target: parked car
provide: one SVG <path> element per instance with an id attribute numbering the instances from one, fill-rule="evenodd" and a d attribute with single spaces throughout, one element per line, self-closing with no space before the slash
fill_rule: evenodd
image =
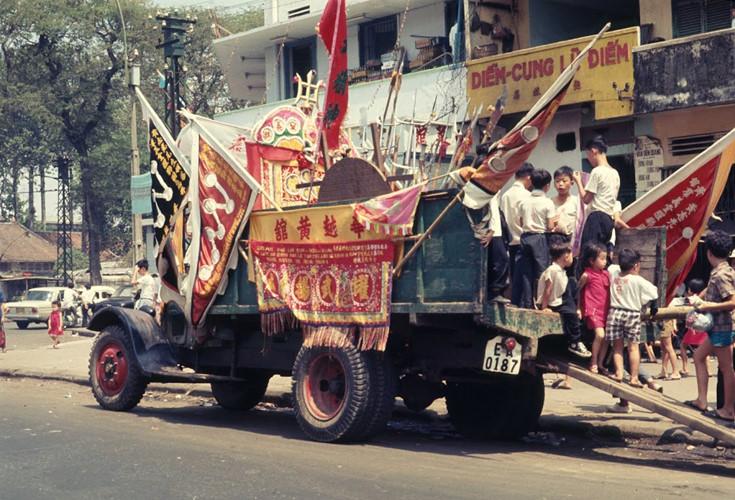
<path id="1" fill-rule="evenodd" d="M 117 288 L 108 298 L 95 302 L 92 307 L 93 314 L 102 309 L 112 306 L 114 306 L 133 309 L 134 304 L 135 288 L 131 285 L 122 285 Z"/>
<path id="2" fill-rule="evenodd" d="M 75 309 L 79 300 L 78 294 L 72 288 L 58 287 L 43 287 L 29 289 L 21 301 L 7 303 L 7 314 L 4 319 L 7 321 L 14 321 L 19 329 L 26 329 L 30 323 L 42 323 L 46 324 L 51 311 L 51 306 L 52 302 L 57 300 L 62 303 L 62 310 L 66 311 Z M 66 317 L 65 313 L 65 323 L 67 323 Z"/>

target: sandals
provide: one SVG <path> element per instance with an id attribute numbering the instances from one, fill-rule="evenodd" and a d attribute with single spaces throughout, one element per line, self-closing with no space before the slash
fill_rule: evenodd
<path id="1" fill-rule="evenodd" d="M 643 388 L 644 386 L 639 381 L 635 380 L 636 381 L 632 380 L 628 382 L 628 385 L 635 388 Z"/>
<path id="2" fill-rule="evenodd" d="M 590 373 L 599 374 L 599 370 L 597 365 L 591 365 L 589 368 Z"/>
<path id="3" fill-rule="evenodd" d="M 616 382 L 621 383 L 623 382 L 623 378 L 617 378 L 614 374 L 610 374 L 609 376 L 608 374 L 608 378 Z"/>
<path id="4" fill-rule="evenodd" d="M 571 390 L 572 388 L 570 384 L 564 379 L 559 379 L 557 380 L 556 380 L 552 383 L 551 387 L 555 389 L 560 389 Z"/>
<path id="5" fill-rule="evenodd" d="M 735 418 L 731 417 L 725 417 L 721 416 L 717 410 L 711 410 L 709 411 L 704 411 L 703 414 L 704 416 L 715 419 L 730 423 L 733 423 L 735 420 Z"/>
<path id="6" fill-rule="evenodd" d="M 698 404 L 697 400 L 688 400 L 683 403 L 683 404 L 700 412 L 704 414 L 713 410 L 710 407 L 706 406 L 705 408 L 701 408 Z"/>

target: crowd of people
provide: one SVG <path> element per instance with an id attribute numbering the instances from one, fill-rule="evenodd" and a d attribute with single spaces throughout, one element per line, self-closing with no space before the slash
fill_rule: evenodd
<path id="1" fill-rule="evenodd" d="M 615 230 L 628 227 L 621 218 L 622 207 L 618 199 L 621 177 L 607 161 L 607 145 L 603 137 L 596 137 L 585 146 L 586 156 L 592 169 L 588 180 L 584 183 L 582 173 L 565 166 L 551 174 L 526 162 L 516 171 L 514 184 L 491 203 L 485 231 L 479 236 L 490 251 L 489 290 L 491 300 L 508 303 L 507 290 L 510 286 L 509 302 L 518 307 L 554 311 L 560 315 L 569 353 L 589 361 L 589 370 L 638 387 L 662 388 L 640 366 L 642 312 L 648 307 L 655 316 L 659 296 L 657 287 L 640 275 L 641 255 L 635 248 L 622 248 L 615 252 Z M 735 272 L 727 260 L 733 250 L 732 237 L 720 231 L 710 231 L 705 237 L 705 247 L 712 270 L 708 284 L 694 278 L 687 283 L 686 297 L 677 298 L 671 305 L 693 305 L 698 315 L 711 314 L 712 326 L 704 332 L 669 321 L 661 328 L 662 371 L 658 378 L 677 378 L 688 373 L 688 349 L 694 349 L 693 359 L 698 381 L 698 397 L 686 404 L 731 423 L 735 417 L 735 372 L 733 368 L 733 316 L 735 312 Z M 707 358 L 716 355 L 724 387 L 722 405 L 715 409 L 707 408 Z M 682 369 L 678 369 L 672 338 L 676 335 L 682 335 L 680 350 Z M 582 340 L 584 328 L 590 332 L 590 350 Z M 624 401 L 615 406 L 621 412 L 630 411 Z M 556 196 L 548 196 L 553 181 Z M 557 385 L 569 387 L 568 379 Z"/>

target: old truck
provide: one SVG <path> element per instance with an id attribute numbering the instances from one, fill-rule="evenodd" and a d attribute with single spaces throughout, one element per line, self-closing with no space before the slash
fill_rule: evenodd
<path id="1" fill-rule="evenodd" d="M 160 326 L 152 317 L 138 311 L 109 307 L 94 316 L 90 328 L 99 332 L 90 357 L 90 378 L 95 398 L 104 409 L 129 410 L 138 404 L 149 382 L 185 381 L 210 383 L 214 397 L 224 409 L 249 410 L 263 398 L 269 380 L 274 374 L 292 376 L 292 399 L 298 423 L 308 437 L 320 441 L 351 441 L 365 439 L 383 430 L 391 414 L 396 396 L 402 398 L 408 408 L 419 410 L 427 407 L 436 399 L 444 396 L 452 423 L 464 435 L 507 438 L 523 435 L 534 428 L 544 406 L 544 383 L 536 362 L 540 351 L 551 352 L 562 331 L 557 314 L 515 308 L 487 300 L 488 251 L 475 238 L 461 206 L 454 207 L 394 281 L 392 295 L 391 331 L 385 352 L 361 351 L 351 346 L 344 348 L 303 346 L 300 330 L 267 338 L 262 333 L 255 285 L 249 281 L 244 254 L 237 268 L 231 272 L 226 293 L 218 298 L 207 319 L 208 336 L 203 343 L 193 343 L 181 308 L 170 302 L 164 310 Z M 445 189 L 424 194 L 416 212 L 414 234 L 423 233 L 457 192 Z M 660 236 L 649 253 L 649 260 L 662 263 Z"/>

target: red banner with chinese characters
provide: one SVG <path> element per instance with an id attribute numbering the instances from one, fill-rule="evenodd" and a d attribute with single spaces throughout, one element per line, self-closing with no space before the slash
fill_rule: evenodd
<path id="1" fill-rule="evenodd" d="M 329 67 L 327 91 L 324 102 L 323 123 L 322 127 L 326 133 L 327 146 L 331 150 L 339 147 L 340 129 L 343 119 L 347 112 L 348 100 L 347 42 L 347 28 L 345 0 L 328 0 L 317 27 L 317 33 L 322 40 L 329 55 Z"/>
<path id="2" fill-rule="evenodd" d="M 195 327 L 200 325 L 215 297 L 225 284 L 233 248 L 242 230 L 253 192 L 247 181 L 216 151 L 200 136 L 198 140 L 198 172 L 193 176 L 192 189 L 197 197 L 192 203 L 192 214 L 194 231 L 196 263 L 192 270 L 192 288 L 190 296 L 190 320 Z"/>
<path id="3" fill-rule="evenodd" d="M 735 161 L 735 129 L 708 149 L 696 157 L 624 210 L 621 217 L 632 227 L 644 227 L 665 226 L 667 230 L 666 265 L 668 273 L 667 296 L 667 303 L 674 297 L 677 287 L 684 282 L 696 258 L 696 249 L 700 238 L 707 228 L 708 221 L 721 196 L 728 179 L 731 167 Z"/>
<path id="4" fill-rule="evenodd" d="M 352 205 L 300 209 L 281 212 L 254 213 L 250 220 L 250 250 L 252 257 L 252 270 L 257 287 L 263 332 L 269 335 L 279 333 L 295 325 L 295 319 L 301 325 L 305 345 L 319 345 L 340 346 L 351 344 L 361 349 L 385 350 L 389 329 L 392 263 L 394 251 L 393 242 L 385 235 L 367 230 L 354 216 Z"/>

